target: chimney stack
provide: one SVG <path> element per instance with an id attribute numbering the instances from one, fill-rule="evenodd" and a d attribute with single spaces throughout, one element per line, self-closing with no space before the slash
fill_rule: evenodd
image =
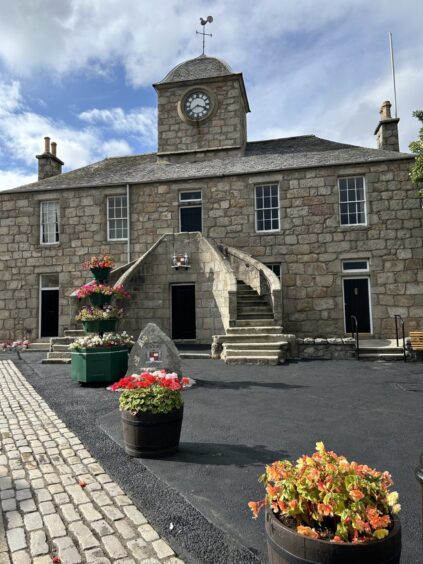
<path id="1" fill-rule="evenodd" d="M 377 137 L 377 143 L 378 149 L 394 151 L 399 152 L 399 147 L 398 126 L 399 118 L 391 118 L 391 105 L 390 101 L 384 101 L 380 110 L 380 121 L 374 133 Z"/>
<path id="2" fill-rule="evenodd" d="M 36 156 L 38 160 L 38 180 L 42 180 L 56 175 L 61 174 L 63 162 L 57 156 L 57 143 L 52 141 L 50 149 L 50 137 L 44 137 L 44 153 Z"/>

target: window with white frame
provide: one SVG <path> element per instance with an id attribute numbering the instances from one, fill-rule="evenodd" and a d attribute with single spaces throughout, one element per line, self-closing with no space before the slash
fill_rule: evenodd
<path id="1" fill-rule="evenodd" d="M 369 270 L 369 265 L 368 260 L 356 259 L 358 260 L 343 260 L 342 263 L 342 268 L 343 272 L 349 273 L 358 272 L 368 272 Z"/>
<path id="2" fill-rule="evenodd" d="M 180 232 L 202 232 L 202 194 L 201 190 L 195 190 L 191 191 L 184 191 L 179 193 L 179 206 Z"/>
<path id="3" fill-rule="evenodd" d="M 55 244 L 59 242 L 59 215 L 60 213 L 59 202 L 55 201 L 46 201 L 40 203 L 40 243 L 46 245 L 51 244 Z"/>
<path id="4" fill-rule="evenodd" d="M 354 177 L 346 177 L 338 179 L 339 191 L 340 215 L 341 225 L 366 225 L 367 221 L 366 214 L 366 203 L 364 177 L 362 176 L 358 176 Z"/>
<path id="5" fill-rule="evenodd" d="M 278 184 L 264 184 L 255 186 L 255 205 L 256 227 L 256 232 L 269 231 L 278 231 L 280 227 L 279 188 Z"/>
<path id="6" fill-rule="evenodd" d="M 120 196 L 111 196 L 107 198 L 107 217 L 108 231 L 107 235 L 109 241 L 122 240 L 127 240 L 128 236 L 128 217 L 127 198 L 125 194 Z"/>

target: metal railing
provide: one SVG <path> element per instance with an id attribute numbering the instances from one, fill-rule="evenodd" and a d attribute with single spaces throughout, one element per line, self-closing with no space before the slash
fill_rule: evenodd
<path id="1" fill-rule="evenodd" d="M 397 347 L 399 347 L 399 337 L 398 324 L 398 320 L 399 320 L 401 324 L 402 334 L 402 346 L 403 352 L 404 362 L 406 362 L 406 352 L 405 335 L 404 322 L 400 314 L 395 314 L 394 317 L 395 321 L 396 341 Z"/>
<path id="2" fill-rule="evenodd" d="M 419 460 L 420 465 L 415 469 L 415 474 L 416 478 L 420 484 L 421 490 L 421 521 L 422 537 L 423 535 L 423 451 L 420 456 L 420 462 Z"/>
<path id="3" fill-rule="evenodd" d="M 352 315 L 351 314 L 350 318 L 352 330 L 351 333 L 352 338 L 354 338 L 355 336 L 356 342 L 357 361 L 360 357 L 359 341 L 358 322 L 356 315 Z"/>

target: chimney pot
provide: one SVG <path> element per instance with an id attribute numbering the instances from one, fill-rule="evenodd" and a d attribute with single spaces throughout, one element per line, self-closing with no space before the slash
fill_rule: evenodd
<path id="1" fill-rule="evenodd" d="M 51 151 L 54 157 L 55 155 L 56 157 L 57 149 L 57 144 L 56 142 L 52 142 L 51 145 Z"/>
<path id="2" fill-rule="evenodd" d="M 381 107 L 380 112 L 381 119 L 391 119 L 391 105 L 390 101 L 384 101 Z"/>
<path id="3" fill-rule="evenodd" d="M 44 153 L 50 153 L 50 137 L 44 137 L 45 145 Z"/>

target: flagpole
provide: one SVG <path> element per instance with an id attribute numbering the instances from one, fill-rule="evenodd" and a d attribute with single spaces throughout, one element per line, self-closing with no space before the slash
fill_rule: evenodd
<path id="1" fill-rule="evenodd" d="M 394 56 L 393 45 L 393 41 L 392 34 L 393 33 L 389 32 L 390 53 L 391 59 L 391 65 L 392 75 L 394 94 L 394 104 L 395 118 L 399 117 L 398 116 L 397 111 L 397 97 L 396 90 L 395 71 Z"/>

